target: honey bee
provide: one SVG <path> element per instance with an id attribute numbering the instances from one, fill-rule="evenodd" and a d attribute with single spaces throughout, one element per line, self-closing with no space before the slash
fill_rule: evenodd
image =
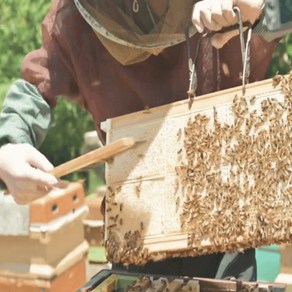
<path id="1" fill-rule="evenodd" d="M 143 112 L 144 114 L 148 114 L 151 113 L 150 107 L 149 106 L 145 106 Z"/>
<path id="2" fill-rule="evenodd" d="M 254 105 L 256 100 L 256 96 L 254 95 L 250 100 L 250 104 L 253 105 Z"/>
<path id="3" fill-rule="evenodd" d="M 139 185 L 135 187 L 135 189 L 137 197 L 140 197 L 141 187 L 140 185 Z"/>
<path id="4" fill-rule="evenodd" d="M 177 137 L 179 141 L 182 135 L 182 131 L 181 128 L 180 128 L 177 133 Z"/>
<path id="5" fill-rule="evenodd" d="M 273 86 L 277 86 L 282 80 L 282 76 L 280 75 L 276 75 L 272 78 Z"/>
<path id="6" fill-rule="evenodd" d="M 119 217 L 118 213 L 114 218 L 114 222 L 118 222 L 117 221 Z"/>
<path id="7" fill-rule="evenodd" d="M 178 209 L 180 203 L 180 199 L 179 195 L 176 199 L 176 209 Z"/>

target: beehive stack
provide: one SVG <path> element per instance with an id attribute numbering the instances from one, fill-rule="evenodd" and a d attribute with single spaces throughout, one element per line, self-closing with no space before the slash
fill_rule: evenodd
<path id="1" fill-rule="evenodd" d="M 84 232 L 85 238 L 89 244 L 88 259 L 90 263 L 103 263 L 107 262 L 103 241 L 104 241 L 104 219 L 101 211 L 101 207 L 105 194 L 105 186 L 101 186 L 96 192 L 91 194 L 87 196 L 85 202 L 88 207 L 89 211 L 83 222 L 84 226 Z"/>
<path id="2" fill-rule="evenodd" d="M 109 143 L 130 134 L 140 142 L 136 148 L 119 155 L 112 161 L 107 163 L 106 177 L 108 186 L 105 228 L 107 250 L 109 259 L 114 262 L 122 261 L 127 264 L 143 264 L 148 261 L 177 256 L 191 256 L 217 252 L 231 251 L 276 243 L 288 242 L 292 240 L 292 194 L 291 190 L 292 156 L 291 122 L 292 118 L 292 74 L 250 84 L 246 89 L 246 93 L 243 98 L 241 87 L 231 89 L 199 97 L 193 101 L 190 108 L 187 100 L 109 120 L 103 124 Z"/>
<path id="3" fill-rule="evenodd" d="M 15 231 L 10 234 L 6 232 L 0 235 L 0 291 L 48 291 L 46 292 L 74 291 L 83 285 L 86 280 L 86 256 L 88 245 L 84 239 L 83 220 L 88 211 L 84 203 L 85 200 L 83 187 L 82 183 L 70 183 L 62 180 L 58 189 L 51 191 L 48 195 L 33 202 L 28 207 L 22 218 L 15 214 L 16 218 L 14 221 L 21 220 L 28 221 L 26 230 L 23 225 L 19 230 L 14 230 L 13 225 L 10 229 Z M 8 221 L 5 225 L 9 225 Z"/>

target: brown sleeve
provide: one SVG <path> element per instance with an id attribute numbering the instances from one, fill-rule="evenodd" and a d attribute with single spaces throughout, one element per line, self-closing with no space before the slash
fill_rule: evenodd
<path id="1" fill-rule="evenodd" d="M 64 51 L 62 47 L 62 39 L 65 33 L 70 33 L 63 29 L 62 25 L 68 15 L 68 13 L 76 11 L 73 1 L 67 0 L 53 0 L 51 7 L 42 24 L 42 45 L 40 49 L 31 52 L 26 55 L 23 61 L 22 68 L 22 75 L 23 79 L 36 86 L 41 94 L 51 107 L 55 107 L 57 97 L 61 95 L 73 99 L 79 95 L 78 87 L 75 80 L 69 53 Z"/>

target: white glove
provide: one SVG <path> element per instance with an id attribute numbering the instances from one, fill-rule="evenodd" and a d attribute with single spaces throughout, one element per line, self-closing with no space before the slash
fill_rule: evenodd
<path id="1" fill-rule="evenodd" d="M 238 23 L 238 20 L 233 8 L 237 6 L 241 12 L 243 22 L 250 22 L 252 25 L 261 16 L 262 10 L 264 6 L 264 0 L 204 0 L 196 3 L 193 10 L 192 21 L 198 32 L 201 33 L 206 29 L 213 31 L 219 31 L 224 28 L 232 26 Z M 239 33 L 238 29 L 232 31 L 223 33 L 217 33 L 211 37 L 211 42 L 214 47 L 219 48 L 223 47 L 231 38 L 235 36 Z"/>
<path id="2" fill-rule="evenodd" d="M 32 146 L 28 144 L 8 144 L 0 147 L 0 177 L 6 185 L 10 194 L 14 197 L 14 200 L 19 204 L 26 204 L 48 193 L 48 192 L 58 181 L 54 176 L 46 173 L 54 167 L 46 158 L 46 157 Z"/>

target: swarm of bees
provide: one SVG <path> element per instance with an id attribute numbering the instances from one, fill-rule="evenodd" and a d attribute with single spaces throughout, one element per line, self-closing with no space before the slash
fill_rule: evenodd
<path id="1" fill-rule="evenodd" d="M 281 91 L 281 99 L 276 96 L 235 96 L 230 108 L 232 119 L 230 123 L 223 123 L 219 121 L 217 109 L 213 108 L 213 116 L 207 116 L 201 113 L 194 114 L 188 121 L 184 128 L 179 129 L 177 133 L 177 140 L 181 146 L 177 152 L 177 160 L 180 164 L 175 167 L 177 184 L 175 205 L 181 224 L 181 231 L 188 234 L 188 248 L 184 251 L 158 254 L 150 253 L 143 245 L 143 235 L 145 231 L 143 220 L 137 223 L 137 229 L 126 232 L 123 237 L 116 231 L 123 226 L 123 204 L 115 202 L 115 197 L 120 191 L 122 187 L 109 188 L 107 196 L 107 238 L 105 242 L 109 261 L 140 265 L 152 259 L 180 256 L 179 257 L 205 254 L 214 252 L 237 251 L 242 251 L 247 248 L 270 244 L 278 244 L 292 241 L 292 222 L 291 218 L 292 208 L 292 133 L 291 129 L 292 115 L 292 73 L 288 76 L 278 76 L 273 79 L 274 85 L 280 85 Z M 135 187 L 136 197 L 140 196 L 141 184 L 137 183 Z"/>
<path id="2" fill-rule="evenodd" d="M 200 114 L 190 118 L 184 130 L 184 145 L 183 154 L 187 158 L 176 169 L 184 196 L 183 210 L 181 214 L 182 229 L 189 233 L 189 246 L 198 253 L 238 250 L 267 244 L 289 242 L 292 238 L 292 222 L 289 215 L 292 211 L 292 138 L 291 134 L 292 100 L 292 73 L 289 77 L 277 76 L 274 80 L 275 85 L 280 83 L 284 97 L 282 101 L 274 97 L 261 98 L 255 110 L 257 101 L 255 96 L 249 98 L 240 96 L 236 96 L 231 107 L 234 120 L 232 124 L 220 124 L 217 119 L 217 113 L 215 108 L 212 122 L 210 118 Z M 209 127 L 210 121 L 214 124 L 213 129 Z"/>

